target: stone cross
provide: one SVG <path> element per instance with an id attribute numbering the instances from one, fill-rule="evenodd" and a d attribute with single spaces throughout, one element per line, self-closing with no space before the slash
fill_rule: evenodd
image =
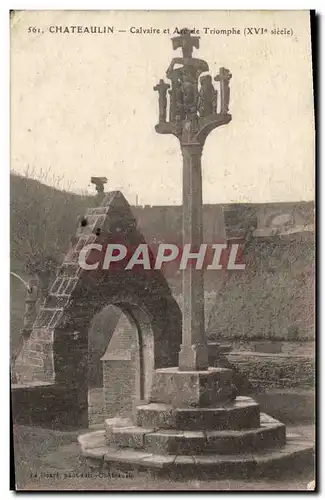
<path id="1" fill-rule="evenodd" d="M 223 106 L 221 113 L 217 113 L 217 92 L 213 85 L 211 76 L 202 76 L 200 91 L 198 89 L 198 81 L 200 74 L 209 70 L 208 64 L 202 59 L 192 58 L 193 47 L 199 49 L 199 36 L 192 37 L 189 30 L 181 30 L 182 35 L 172 39 L 173 49 L 181 48 L 184 56 L 173 58 L 166 72 L 166 77 L 172 81 L 172 87 L 169 93 L 170 107 L 169 122 L 162 121 L 161 104 L 160 109 L 159 122 L 155 128 L 158 133 L 165 134 L 173 134 L 179 139 L 183 158 L 183 257 L 186 248 L 192 255 L 196 253 L 198 257 L 203 240 L 202 199 L 202 183 L 201 160 L 204 143 L 207 136 L 215 128 L 230 122 L 231 116 L 227 113 L 229 101 L 229 81 L 231 76 L 228 70 L 222 69 L 219 80 L 222 91 Z M 196 269 L 197 260 L 189 258 L 183 272 L 183 305 L 182 342 L 179 358 L 178 369 L 182 371 L 199 371 L 208 369 L 208 350 L 205 332 L 204 303 L 204 269 Z M 155 90 L 160 90 L 161 80 Z M 176 63 L 178 67 L 174 70 Z"/>
<path id="2" fill-rule="evenodd" d="M 193 48 L 194 46 L 197 50 L 199 47 L 199 41 L 200 37 L 196 36 L 195 37 L 191 36 L 190 30 L 186 28 L 185 28 L 181 30 L 182 34 L 180 36 L 174 37 L 172 40 L 173 48 L 175 51 L 178 47 L 182 49 L 183 57 L 186 58 L 191 58 L 192 56 Z"/>
<path id="3" fill-rule="evenodd" d="M 214 79 L 215 81 L 219 81 L 220 83 L 220 90 L 221 110 L 221 114 L 225 114 L 229 111 L 230 89 L 229 84 L 231 77 L 232 79 L 232 75 L 228 69 L 222 67 L 219 71 L 219 75 L 217 75 Z"/>

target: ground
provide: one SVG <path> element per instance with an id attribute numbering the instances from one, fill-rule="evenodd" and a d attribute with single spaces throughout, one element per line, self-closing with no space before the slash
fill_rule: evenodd
<path id="1" fill-rule="evenodd" d="M 120 477 L 116 474 L 107 472 L 103 473 L 93 471 L 84 466 L 79 454 L 80 450 L 77 440 L 77 436 L 81 432 L 61 432 L 33 427 L 13 426 L 16 476 L 15 480 L 17 490 L 33 491 L 38 490 L 108 490 L 179 490 L 201 490 L 224 491 L 228 490 L 265 491 L 271 490 L 278 491 L 289 491 L 306 490 L 308 484 L 314 477 L 313 473 L 307 470 L 302 474 L 297 475 L 293 474 L 285 477 L 275 479 L 231 480 L 212 480 L 206 481 L 194 480 L 179 481 L 161 480 L 139 473 L 131 477 Z M 289 432 L 295 430 L 313 439 L 314 433 L 313 426 L 288 427 Z"/>

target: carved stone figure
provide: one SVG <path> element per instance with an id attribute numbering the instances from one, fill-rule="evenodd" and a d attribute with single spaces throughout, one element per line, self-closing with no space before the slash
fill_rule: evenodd
<path id="1" fill-rule="evenodd" d="M 167 91 L 170 87 L 170 85 L 165 83 L 163 79 L 160 79 L 159 84 L 156 85 L 153 89 L 158 92 L 159 96 L 159 123 L 166 122 L 167 99 Z"/>
<path id="2" fill-rule="evenodd" d="M 107 178 L 105 177 L 91 177 L 91 183 L 94 184 L 95 184 L 95 188 L 97 192 L 98 195 L 100 195 L 104 193 L 104 186 L 107 182 Z"/>
<path id="3" fill-rule="evenodd" d="M 179 117 L 180 120 L 184 118 L 184 110 L 183 93 L 182 86 L 180 80 L 173 75 L 172 84 L 171 90 L 169 91 L 170 95 L 170 121 L 172 122 L 176 120 L 176 117 Z"/>
<path id="4" fill-rule="evenodd" d="M 189 119 L 197 112 L 197 108 L 196 104 L 197 102 L 197 87 L 195 83 L 190 80 L 186 79 L 182 82 L 183 95 L 184 101 L 184 108 L 185 116 L 188 120 Z"/>
<path id="5" fill-rule="evenodd" d="M 212 77 L 209 75 L 205 75 L 200 78 L 200 83 L 201 85 L 199 95 L 198 104 L 198 108 L 200 116 L 201 117 L 207 116 L 211 115 L 214 111 L 214 105 L 215 91 L 214 87 L 212 83 Z"/>
<path id="6" fill-rule="evenodd" d="M 232 75 L 228 69 L 222 67 L 221 69 L 220 67 L 219 75 L 217 75 L 214 79 L 215 81 L 219 81 L 220 83 L 220 90 L 221 106 L 220 113 L 223 114 L 227 114 L 229 110 L 230 90 L 229 82 L 232 77 Z"/>
<path id="7" fill-rule="evenodd" d="M 218 90 L 216 89 L 214 89 L 212 102 L 213 114 L 217 114 L 218 112 Z"/>
<path id="8" fill-rule="evenodd" d="M 192 58 L 193 47 L 199 49 L 199 36 L 192 36 L 190 30 L 186 28 L 181 30 L 181 35 L 172 39 L 173 50 L 180 48 L 182 49 L 183 57 L 186 58 Z"/>
<path id="9" fill-rule="evenodd" d="M 166 72 L 167 78 L 171 80 L 172 86 L 169 92 L 170 100 L 170 104 L 169 117 L 171 123 L 177 120 L 178 124 L 185 119 L 196 119 L 197 115 L 197 88 L 199 75 L 204 72 L 209 70 L 208 64 L 203 60 L 192 58 L 193 47 L 199 48 L 199 37 L 192 37 L 189 29 L 183 29 L 179 37 L 173 38 L 173 49 L 182 48 L 183 57 L 179 57 L 173 58 Z"/>

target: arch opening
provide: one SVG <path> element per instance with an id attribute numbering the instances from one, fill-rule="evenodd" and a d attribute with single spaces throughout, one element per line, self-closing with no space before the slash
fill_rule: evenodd
<path id="1" fill-rule="evenodd" d="M 136 405 L 149 400 L 154 368 L 154 334 L 147 313 L 144 308 L 120 302 L 107 305 L 94 315 L 90 324 L 88 336 L 88 421 L 90 426 L 102 423 L 104 419 L 116 416 L 132 418 L 133 411 Z"/>

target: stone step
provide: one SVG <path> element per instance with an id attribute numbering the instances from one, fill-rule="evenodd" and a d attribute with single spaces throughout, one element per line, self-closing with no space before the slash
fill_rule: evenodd
<path id="1" fill-rule="evenodd" d="M 115 417 L 114 418 L 110 418 L 105 420 L 104 425 L 104 429 L 105 441 L 107 444 L 111 444 L 113 432 L 115 428 L 127 428 L 133 425 L 131 419 L 127 418 Z"/>
<path id="2" fill-rule="evenodd" d="M 237 397 L 236 400 L 223 406 L 203 408 L 174 408 L 170 405 L 162 403 L 150 403 L 146 405 L 141 405 L 136 408 L 136 425 L 146 428 L 163 429 L 196 430 L 223 430 L 230 429 L 234 430 L 256 428 L 260 426 L 260 415 L 259 404 L 249 397 Z"/>
<path id="3" fill-rule="evenodd" d="M 286 444 L 286 434 L 285 425 L 279 422 L 276 424 L 261 424 L 261 428 L 250 430 L 228 431 L 211 431 L 206 433 L 207 437 L 207 443 L 206 450 L 222 454 L 234 454 L 266 449 L 280 448 Z"/>
<path id="4" fill-rule="evenodd" d="M 135 471 L 157 472 L 170 478 L 195 477 L 201 479 L 212 478 L 236 478 L 260 476 L 268 476 L 275 477 L 288 471 L 305 470 L 314 466 L 314 444 L 301 436 L 294 436 L 288 435 L 286 444 L 281 448 L 231 455 L 211 453 L 200 455 L 160 455 L 141 450 L 119 449 L 105 444 L 105 431 L 96 431 L 79 437 L 78 441 L 81 446 L 81 453 L 89 466 L 110 469 L 110 468 Z"/>
<path id="5" fill-rule="evenodd" d="M 167 429 L 162 430 L 146 429 L 142 427 L 133 426 L 113 429 L 111 443 L 120 448 L 126 448 L 141 449 L 152 453 L 164 455 L 173 454 L 189 455 L 206 453 L 233 454 L 253 451 L 265 448 L 274 448 L 283 446 L 285 443 L 285 427 L 283 423 L 278 422 L 274 424 L 263 423 L 260 428 L 248 430 L 206 431 L 186 431 Z"/>

